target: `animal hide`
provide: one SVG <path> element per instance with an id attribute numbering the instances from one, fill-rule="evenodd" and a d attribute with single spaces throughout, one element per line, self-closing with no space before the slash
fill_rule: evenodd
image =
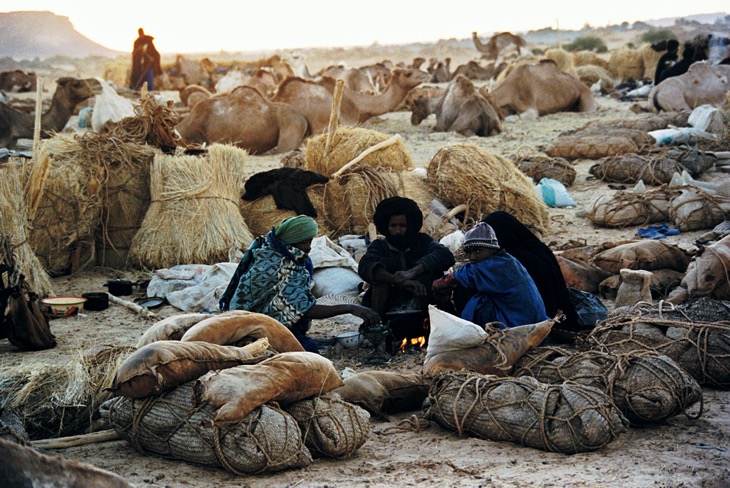
<path id="1" fill-rule="evenodd" d="M 280 209 L 293 210 L 299 214 L 317 217 L 317 213 L 306 192 L 306 188 L 311 185 L 328 182 L 329 178 L 318 173 L 297 168 L 284 167 L 255 174 L 247 180 L 244 187 L 245 191 L 242 199 L 252 201 L 270 194 L 274 199 L 276 206 Z"/>
<path id="2" fill-rule="evenodd" d="M 424 376 L 419 373 L 402 373 L 386 371 L 367 371 L 352 375 L 344 380 L 344 386 L 334 390 L 345 401 L 362 407 L 383 420 L 388 420 L 388 414 L 409 411 L 419 410 L 428 394 L 429 384 Z"/>

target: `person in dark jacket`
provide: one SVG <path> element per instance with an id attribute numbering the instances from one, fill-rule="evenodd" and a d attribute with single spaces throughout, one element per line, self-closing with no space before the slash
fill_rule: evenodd
<path id="1" fill-rule="evenodd" d="M 552 250 L 546 245 L 515 217 L 508 212 L 498 211 L 491 213 L 481 220 L 491 226 L 501 247 L 521 263 L 534 281 L 542 298 L 547 316 L 553 318 L 560 309 L 564 314 L 566 319 L 554 327 L 574 331 L 579 330 L 578 315 L 570 299 L 569 292 L 559 265 Z"/>
<path id="2" fill-rule="evenodd" d="M 660 83 L 665 80 L 672 77 L 681 75 L 687 72 L 690 66 L 695 60 L 695 48 L 691 42 L 686 42 L 683 49 L 682 59 L 672 66 L 667 68 L 662 71 L 656 84 Z"/>
<path id="3" fill-rule="evenodd" d="M 149 91 L 154 91 L 154 77 L 162 74 L 161 63 L 160 65 L 161 56 L 153 44 L 154 37 L 145 34 L 143 28 L 138 28 L 138 37 L 133 44 L 132 61 L 132 68 L 130 80 L 130 89 L 139 90 L 142 86 L 144 82 L 147 82 L 147 87 Z"/>
<path id="4" fill-rule="evenodd" d="M 658 85 L 660 81 L 662 72 L 666 69 L 674 65 L 678 57 L 679 42 L 675 39 L 669 39 L 666 44 L 666 51 L 660 58 L 656 65 L 654 85 Z"/>
<path id="5" fill-rule="evenodd" d="M 435 241 L 428 235 L 420 231 L 423 223 L 423 216 L 416 202 L 408 198 L 396 196 L 381 201 L 376 208 L 373 220 L 378 231 L 383 237 L 371 242 L 359 263 L 359 276 L 370 285 L 363 298 L 363 305 L 371 307 L 385 320 L 385 314 L 395 308 L 402 307 L 406 304 L 416 307 L 426 313 L 431 299 L 431 287 L 434 280 L 442 276 L 455 262 L 453 255 L 447 247 Z"/>

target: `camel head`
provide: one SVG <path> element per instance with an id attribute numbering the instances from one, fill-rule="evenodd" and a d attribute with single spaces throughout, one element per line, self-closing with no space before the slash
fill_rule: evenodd
<path id="1" fill-rule="evenodd" d="M 428 97 L 424 96 L 420 96 L 414 101 L 411 116 L 411 125 L 417 126 L 431 114 L 430 101 Z"/>
<path id="2" fill-rule="evenodd" d="M 103 92 L 103 88 L 100 82 L 94 78 L 80 79 L 69 77 L 63 77 L 56 80 L 57 86 L 56 91 L 62 93 L 64 98 L 74 105 L 79 103 Z"/>
<path id="3" fill-rule="evenodd" d="M 388 85 L 395 83 L 406 90 L 409 90 L 417 86 L 430 80 L 431 76 L 430 74 L 424 71 L 415 69 L 399 68 L 394 68 L 391 73 L 391 79 Z"/>

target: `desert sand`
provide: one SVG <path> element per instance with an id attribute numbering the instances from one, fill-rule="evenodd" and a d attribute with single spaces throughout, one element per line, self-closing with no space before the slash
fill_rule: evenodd
<path id="1" fill-rule="evenodd" d="M 704 411 L 697 421 L 681 415 L 659 425 L 634 428 L 600 451 L 573 455 L 556 454 L 511 444 L 464 437 L 418 418 L 420 412 L 401 413 L 388 422 L 371 419 L 372 433 L 365 445 L 351 458 L 339 460 L 317 459 L 309 468 L 266 475 L 238 477 L 223 470 L 208 468 L 137 452 L 125 441 L 119 440 L 49 452 L 115 472 L 138 486 L 180 487 L 387 486 L 431 486 L 520 487 L 524 486 L 593 487 L 657 486 L 662 487 L 730 486 L 730 418 L 728 414 L 730 393 L 704 388 Z M 601 96 L 597 113 L 561 113 L 533 119 L 507 119 L 502 134 L 487 138 L 432 132 L 433 116 L 417 127 L 410 124 L 410 112 L 393 112 L 370 120 L 362 126 L 390 135 L 401 135 L 417 167 L 427 167 L 437 150 L 452 143 L 470 143 L 509 158 L 519 155 L 540 154 L 557 135 L 595 120 L 633 117 L 629 103 Z M 38 352 L 19 352 L 5 340 L 0 340 L 0 369 L 64 365 L 87 347 L 102 345 L 132 345 L 154 321 L 182 312 L 168 305 L 156 310 L 156 318 L 145 319 L 126 308 L 113 305 L 107 310 L 51 321 L 51 328 L 58 340 L 57 348 Z M 581 214 L 596 197 L 612 191 L 605 182 L 590 178 L 588 170 L 594 161 L 576 161 L 577 180 L 567 189 L 577 204 L 576 208 L 550 209 L 551 231 L 543 238 L 556 250 L 575 240 L 591 244 L 635 238 L 636 227 L 617 229 L 596 228 Z M 71 295 L 104 290 L 103 285 L 108 279 L 120 277 L 135 281 L 149 279 L 150 272 L 94 268 L 74 276 L 54 278 L 56 294 Z M 347 367 L 359 371 L 377 367 L 360 362 L 370 351 L 344 351 L 333 348 L 324 352 L 340 371 Z M 352 321 L 331 319 L 314 322 L 311 335 L 320 340 L 357 327 Z M 397 357 L 379 368 L 412 372 L 422 366 L 424 351 Z M 248 157 L 247 164 L 251 174 L 280 166 L 281 155 Z M 665 241 L 691 250 L 702 231 L 671 236 Z M 707 173 L 702 179 L 712 181 L 728 176 L 721 173 Z"/>

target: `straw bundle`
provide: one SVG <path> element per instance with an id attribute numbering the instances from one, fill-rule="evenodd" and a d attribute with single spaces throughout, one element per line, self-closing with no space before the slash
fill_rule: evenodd
<path id="1" fill-rule="evenodd" d="M 368 225 L 372 221 L 372 217 L 379 202 L 386 198 L 403 194 L 403 189 L 394 173 L 369 167 L 360 167 L 358 170 L 343 174 L 341 181 L 345 190 L 345 197 L 350 210 L 350 216 L 351 232 L 360 235 L 366 234 Z"/>
<path id="2" fill-rule="evenodd" d="M 616 82 L 607 69 L 599 66 L 591 65 L 584 65 L 575 68 L 575 76 L 590 88 L 596 83 L 600 81 L 600 88 L 602 93 L 612 93 Z"/>
<path id="3" fill-rule="evenodd" d="M 53 295 L 52 284 L 48 275 L 27 241 L 26 229 L 28 214 L 23 193 L 23 189 L 20 182 L 22 170 L 18 163 L 0 164 L 0 228 L 3 232 L 11 235 L 17 264 L 32 290 L 42 296 Z"/>
<path id="4" fill-rule="evenodd" d="M 21 370 L 15 369 L 6 369 L 0 372 L 0 403 L 12 408 L 22 420 L 31 438 L 35 439 L 71 435 L 81 432 L 90 425 L 92 417 L 98 406 L 112 396 L 106 389 L 110 387 L 116 371 L 123 360 L 134 348 L 128 347 L 106 346 L 79 351 L 77 356 L 62 367 L 55 365 Z"/>
<path id="5" fill-rule="evenodd" d="M 117 59 L 104 64 L 103 78 L 105 81 L 114 83 L 114 85 L 122 87 L 128 86 L 131 70 L 131 64 L 128 60 L 122 61 Z"/>
<path id="6" fill-rule="evenodd" d="M 328 235 L 332 239 L 349 232 L 349 206 L 345 204 L 345 189 L 336 182 L 327 182 L 329 183 L 312 185 L 307 188 L 307 194 L 317 213 L 316 220 L 319 226 L 319 235 Z M 272 227 L 277 225 L 285 218 L 297 215 L 294 211 L 277 208 L 273 197 L 268 195 L 253 201 L 239 200 L 239 210 L 249 229 L 255 235 L 264 235 L 270 231 Z"/>
<path id="7" fill-rule="evenodd" d="M 51 168 L 41 178 L 46 182 L 39 195 L 31 196 L 38 206 L 30 225 L 31 230 L 28 237 L 31 245 L 41 262 L 52 275 L 56 275 L 77 272 L 94 260 L 94 234 L 101 212 L 102 201 L 100 188 L 103 176 L 103 169 L 95 166 L 80 149 L 77 141 L 71 136 L 59 134 L 44 143 L 36 161 L 49 162 Z M 33 171 L 39 171 L 43 165 L 34 165 Z M 30 178 L 32 182 L 35 177 L 31 174 Z"/>
<path id="8" fill-rule="evenodd" d="M 325 148 L 327 135 L 324 134 L 308 139 L 305 152 L 306 169 L 331 177 L 335 172 L 369 148 L 388 139 L 387 135 L 371 130 L 359 128 L 342 128 L 336 129 L 332 136 L 329 151 L 325 155 Z M 367 155 L 360 163 L 364 166 L 388 168 L 396 171 L 414 168 L 412 159 L 401 139 L 393 144 Z"/>
<path id="9" fill-rule="evenodd" d="M 654 80 L 656 67 L 660 58 L 667 51 L 660 51 L 658 52 L 653 49 L 650 44 L 646 43 L 639 47 L 638 50 L 642 58 L 644 69 L 643 74 L 643 78 Z"/>
<path id="10" fill-rule="evenodd" d="M 572 76 L 576 75 L 574 62 L 572 53 L 559 48 L 547 49 L 543 56 L 545 59 L 549 59 L 555 62 L 558 67 L 564 72 Z"/>
<path id="11" fill-rule="evenodd" d="M 465 220 L 477 220 L 494 211 L 503 210 L 510 212 L 523 223 L 534 226 L 541 234 L 546 235 L 548 228 L 548 209 L 526 176 L 509 161 L 468 143 L 446 147 L 438 151 L 431 161 L 427 170 L 429 186 L 436 197 L 444 203 L 452 207 L 462 204 L 467 204 Z"/>
<path id="12" fill-rule="evenodd" d="M 539 58 L 534 55 L 530 54 L 524 54 L 516 59 L 510 62 L 510 64 L 497 75 L 496 80 L 497 85 L 506 79 L 513 70 L 519 66 L 525 64 L 533 64 L 538 62 Z"/>
<path id="13" fill-rule="evenodd" d="M 642 79 L 644 75 L 644 63 L 642 53 L 636 49 L 624 46 L 611 52 L 609 63 L 610 69 L 610 73 L 620 82 L 626 81 L 630 78 L 637 80 Z"/>
<path id="14" fill-rule="evenodd" d="M 595 66 L 600 67 L 606 70 L 610 69 L 609 68 L 609 62 L 596 54 L 595 52 L 586 50 L 582 50 L 573 53 L 573 62 L 576 67 L 587 66 Z"/>
<path id="15" fill-rule="evenodd" d="M 238 202 L 245 178 L 244 167 L 246 152 L 233 146 L 213 144 L 205 157 L 156 154 L 152 168 L 150 185 L 151 203 L 140 229 L 133 239 L 129 256 L 130 262 L 138 263 L 149 268 L 166 268 L 183 263 L 211 264 L 227 260 L 229 249 L 248 246 L 253 238 L 238 209 Z"/>

